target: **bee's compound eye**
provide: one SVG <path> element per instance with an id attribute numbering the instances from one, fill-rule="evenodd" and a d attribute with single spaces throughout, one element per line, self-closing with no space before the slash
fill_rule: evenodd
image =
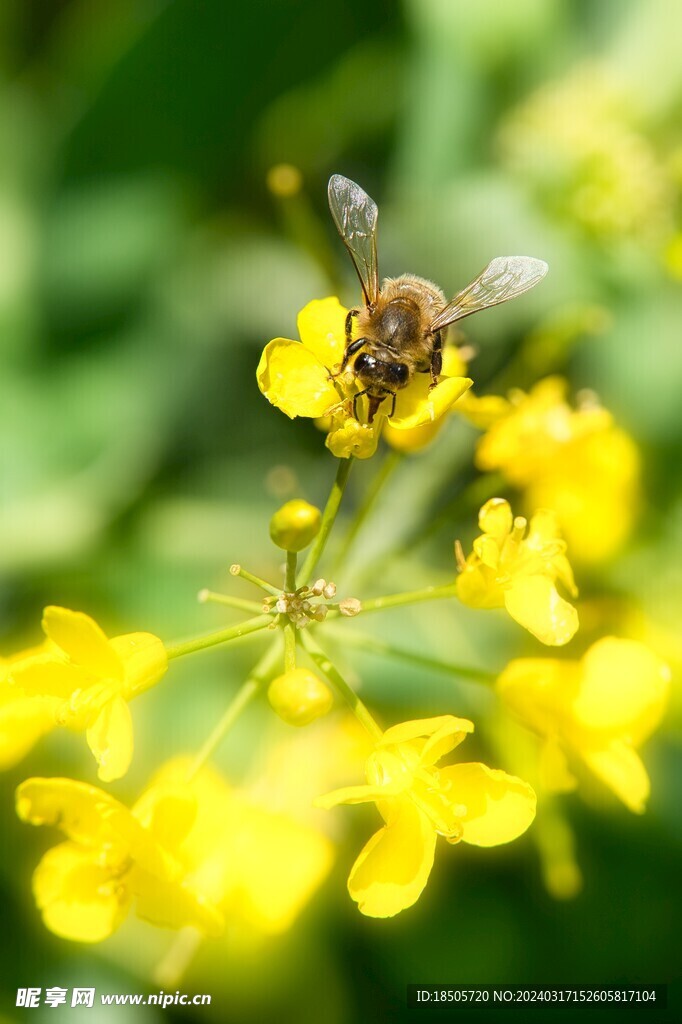
<path id="1" fill-rule="evenodd" d="M 408 366 L 403 363 L 392 363 L 390 369 L 390 376 L 395 383 L 400 386 L 404 386 L 408 382 L 409 374 Z"/>
<path id="2" fill-rule="evenodd" d="M 354 364 L 354 369 L 356 373 L 361 373 L 364 371 L 373 370 L 377 364 L 376 358 L 368 353 L 362 352 L 357 357 Z"/>

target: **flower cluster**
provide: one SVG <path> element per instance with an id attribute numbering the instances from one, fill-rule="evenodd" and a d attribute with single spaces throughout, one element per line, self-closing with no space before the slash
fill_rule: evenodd
<path id="1" fill-rule="evenodd" d="M 568 769 L 566 755 L 579 759 L 634 812 L 642 813 L 649 794 L 649 778 L 636 750 L 660 723 L 668 700 L 670 672 L 663 662 L 644 645 L 636 641 L 606 637 L 594 644 L 579 662 L 529 658 L 512 661 L 500 676 L 497 685 L 500 697 L 513 714 L 542 738 L 545 744 L 543 762 L 549 787 L 560 790 L 574 787 L 575 781 Z"/>
<path id="2" fill-rule="evenodd" d="M 45 853 L 32 878 L 35 897 L 46 926 L 61 937 L 83 942 L 99 942 L 120 927 L 134 902 L 138 916 L 157 925 L 176 928 L 191 924 L 211 934 L 219 933 L 223 924 L 218 910 L 188 885 L 175 851 L 193 822 L 188 807 L 170 799 L 161 804 L 154 819 L 141 820 L 138 808 L 130 810 L 101 789 L 69 779 L 31 778 L 17 789 L 17 813 L 21 819 L 34 825 L 52 825 L 62 830 L 67 840 Z"/>
<path id="3" fill-rule="evenodd" d="M 523 492 L 525 509 L 532 510 L 539 507 L 551 508 L 555 512 L 575 557 L 584 562 L 598 562 L 614 554 L 630 534 L 638 503 L 639 481 L 639 456 L 634 443 L 626 432 L 614 424 L 612 416 L 589 394 L 575 410 L 566 402 L 567 382 L 559 377 L 549 377 L 539 382 L 528 393 L 513 391 L 506 400 L 492 396 L 468 402 L 467 413 L 487 429 L 477 446 L 475 460 L 478 467 L 487 472 L 500 471 L 509 483 Z"/>
<path id="4" fill-rule="evenodd" d="M 100 789 L 69 779 L 28 779 L 17 790 L 17 813 L 21 819 L 34 825 L 49 825 L 59 828 L 68 839 L 47 852 L 34 872 L 33 889 L 46 926 L 61 937 L 83 942 L 98 942 L 114 933 L 134 906 L 137 916 L 158 926 L 177 929 L 191 925 L 210 937 L 222 934 L 226 915 L 260 932 L 273 933 L 287 929 L 328 872 L 332 862 L 332 843 L 319 831 L 286 815 L 270 812 L 229 787 L 220 774 L 205 767 L 189 781 L 191 763 L 181 758 L 164 765 L 131 810 Z"/>
<path id="5" fill-rule="evenodd" d="M 373 802 L 382 821 L 349 870 L 348 891 L 364 916 L 387 919 L 416 904 L 431 874 L 439 835 L 450 845 L 495 846 L 520 838 L 536 819 L 537 795 L 572 789 L 585 768 L 635 813 L 644 811 L 650 783 L 637 749 L 660 723 L 668 700 L 669 672 L 658 656 L 638 641 L 608 637 L 594 642 L 581 659 L 515 658 L 501 672 L 445 663 L 355 633 L 352 641 L 375 652 L 493 685 L 506 718 L 505 734 L 515 729 L 537 753 L 538 770 L 519 771 L 534 783 L 477 761 L 451 764 L 442 762 L 474 729 L 473 722 L 449 712 L 382 728 L 326 651 L 325 631 L 368 612 L 455 596 L 472 609 L 503 609 L 539 642 L 556 648 L 568 644 L 578 631 L 577 593 L 564 534 L 580 559 L 595 560 L 614 550 L 626 537 L 638 484 L 638 456 L 630 440 L 595 402 L 569 406 L 564 381 L 553 377 L 506 398 L 464 396 L 470 385 L 460 351 L 445 349 L 443 377 L 418 373 L 371 425 L 355 417 L 358 390 L 352 369 L 339 372 L 346 345 L 347 312 L 334 297 L 307 304 L 297 319 L 301 341 L 275 339 L 266 346 L 256 373 L 262 394 L 288 416 L 316 419 L 327 431 L 327 446 L 341 461 L 324 511 L 299 498 L 285 503 L 270 519 L 270 539 L 287 556 L 279 580 L 272 583 L 233 563 L 230 573 L 259 589 L 259 601 L 203 589 L 199 599 L 251 613 L 250 619 L 171 646 L 150 633 L 137 632 L 109 638 L 89 615 L 53 605 L 44 610 L 44 643 L 0 661 L 0 765 L 14 765 L 44 734 L 61 725 L 84 733 L 104 784 L 124 777 L 134 753 L 130 700 L 162 680 L 172 660 L 249 635 L 269 636 L 270 641 L 194 759 L 177 758 L 163 765 L 130 809 L 103 789 L 68 778 L 28 778 L 17 790 L 17 813 L 24 822 L 58 828 L 66 839 L 44 855 L 33 875 L 34 897 L 48 929 L 67 939 L 95 943 L 113 934 L 133 908 L 138 917 L 159 926 L 218 936 L 227 924 L 272 934 L 288 929 L 329 872 L 336 852 L 316 809 Z M 373 455 L 381 432 L 396 451 L 409 452 L 428 444 L 454 407 L 485 430 L 475 454 L 479 470 L 502 473 L 505 482 L 521 491 L 527 516 L 514 515 L 505 497 L 489 498 L 478 513 L 479 533 L 468 556 L 455 540 L 456 582 L 380 597 L 337 599 L 336 584 L 317 574 L 354 459 Z M 208 763 L 250 700 L 267 695 L 271 726 L 300 737 L 314 722 L 321 739 L 293 757 L 290 745 L 267 780 L 236 787 Z M 571 837 L 558 814 L 546 813 L 536 841 L 552 891 L 565 897 L 578 889 Z M 336 695 L 347 702 L 365 742 L 349 742 L 334 710 Z M 345 780 L 363 748 L 365 783 L 321 792 Z M 368 500 L 346 538 L 347 550 L 373 502 Z M 282 807 L 276 788 L 288 784 L 298 795 Z M 506 762 L 509 749 L 481 731 Z M 305 774 L 293 781 L 297 762 Z"/>
<path id="6" fill-rule="evenodd" d="M 474 541 L 472 553 L 465 559 L 457 547 L 460 574 L 457 580 L 457 594 L 462 602 L 473 607 L 486 608 L 505 607 L 511 617 L 545 644 L 562 645 L 570 641 L 579 626 L 576 609 L 559 595 L 556 585 L 558 581 L 573 597 L 577 593 L 555 514 L 548 510 L 537 511 L 528 523 L 524 517 L 514 518 L 509 504 L 505 499 L 493 498 L 484 505 L 479 514 L 479 524 L 482 534 Z"/>

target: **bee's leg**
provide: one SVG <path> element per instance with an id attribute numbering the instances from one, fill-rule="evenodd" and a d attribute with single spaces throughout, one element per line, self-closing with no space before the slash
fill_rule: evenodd
<path id="1" fill-rule="evenodd" d="M 367 394 L 369 388 L 364 390 L 357 393 L 353 396 L 353 414 L 355 419 L 359 421 L 359 418 L 357 412 L 357 400 Z"/>
<path id="2" fill-rule="evenodd" d="M 389 413 L 389 418 L 393 417 L 395 413 L 396 402 L 397 396 L 396 392 L 389 392 L 392 397 L 392 405 L 390 415 Z"/>
<path id="3" fill-rule="evenodd" d="M 439 330 L 434 335 L 433 346 L 430 369 L 431 375 L 431 379 L 430 390 L 438 384 L 438 378 L 442 371 L 442 336 Z"/>
<path id="4" fill-rule="evenodd" d="M 349 360 L 355 355 L 366 342 L 366 338 L 361 338 L 350 342 L 346 347 L 340 368 L 336 373 L 330 374 L 330 378 L 333 379 L 341 375 L 345 370 Z"/>
<path id="5" fill-rule="evenodd" d="M 347 314 L 345 321 L 345 332 L 346 346 L 350 345 L 352 341 L 352 322 L 353 318 L 359 316 L 360 310 L 356 309 L 351 309 Z"/>

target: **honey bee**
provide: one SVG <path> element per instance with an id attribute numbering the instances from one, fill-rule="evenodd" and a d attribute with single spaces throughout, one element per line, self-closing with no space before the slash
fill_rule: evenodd
<path id="1" fill-rule="evenodd" d="M 392 397 L 391 417 L 395 413 L 396 392 L 407 386 L 416 372 L 431 374 L 431 388 L 436 386 L 442 367 L 442 350 L 448 326 L 480 310 L 499 304 L 520 295 L 536 285 L 546 274 L 548 267 L 544 261 L 524 256 L 497 257 L 468 285 L 447 302 L 444 294 L 434 283 L 411 274 L 379 282 L 376 239 L 378 211 L 376 204 L 356 183 L 336 173 L 329 180 L 328 195 L 331 214 L 341 237 L 351 257 L 362 288 L 365 306 L 349 310 L 345 323 L 345 351 L 339 370 L 332 377 L 340 376 L 353 358 L 352 373 L 362 388 L 353 397 L 353 414 L 358 419 L 357 400 L 367 394 L 369 402 L 368 423 L 372 422 L 383 400 Z M 357 337 L 353 339 L 353 319 L 357 322 Z"/>

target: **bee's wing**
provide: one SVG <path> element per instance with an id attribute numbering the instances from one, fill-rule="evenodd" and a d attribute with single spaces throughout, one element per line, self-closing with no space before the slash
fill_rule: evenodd
<path id="1" fill-rule="evenodd" d="M 375 203 L 357 184 L 341 175 L 334 175 L 329 179 L 328 194 L 330 210 L 339 233 L 350 254 L 359 277 L 367 305 L 375 303 L 379 294 L 379 283 L 376 238 L 376 231 L 378 211 Z"/>
<path id="2" fill-rule="evenodd" d="M 494 258 L 488 265 L 466 288 L 459 292 L 435 318 L 431 325 L 431 331 L 436 331 L 475 312 L 507 301 L 525 292 L 536 285 L 547 274 L 548 266 L 544 261 L 530 257 L 515 256 Z"/>

